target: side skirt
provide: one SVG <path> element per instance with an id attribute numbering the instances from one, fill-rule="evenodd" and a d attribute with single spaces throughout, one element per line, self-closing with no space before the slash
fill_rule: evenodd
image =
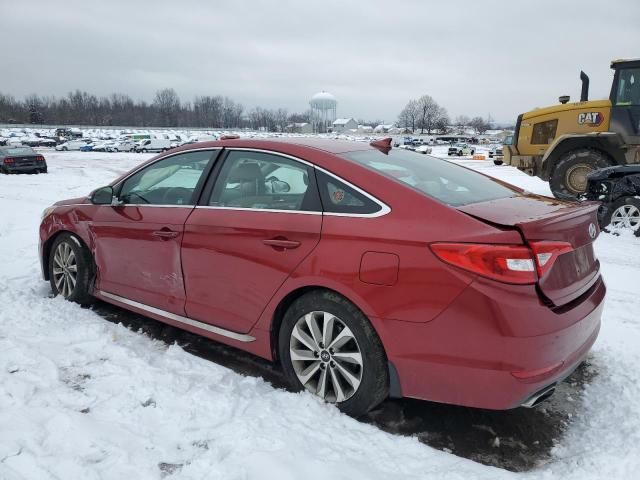
<path id="1" fill-rule="evenodd" d="M 100 290 L 96 290 L 96 295 L 105 299 L 113 301 L 123 305 L 127 305 L 173 321 L 210 332 L 214 334 L 229 338 L 246 343 L 256 341 L 255 337 L 245 334 L 238 333 L 185 317 L 169 312 L 144 304 L 107 292 Z"/>

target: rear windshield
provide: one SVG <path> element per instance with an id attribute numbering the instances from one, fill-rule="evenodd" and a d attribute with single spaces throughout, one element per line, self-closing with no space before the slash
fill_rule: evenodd
<path id="1" fill-rule="evenodd" d="M 28 155 L 33 154 L 36 152 L 34 150 L 29 147 L 17 147 L 13 148 L 4 148 L 0 149 L 1 152 L 10 155 Z"/>
<path id="2" fill-rule="evenodd" d="M 342 157 L 349 159 L 381 173 L 399 182 L 407 185 L 441 202 L 451 206 L 459 206 L 520 195 L 517 191 L 507 187 L 488 177 L 448 161 L 399 149 L 393 149 L 386 154 L 376 149 L 356 151 L 341 154 Z"/>

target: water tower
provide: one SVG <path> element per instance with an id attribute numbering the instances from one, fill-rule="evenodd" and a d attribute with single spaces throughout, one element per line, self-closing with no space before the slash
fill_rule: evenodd
<path id="1" fill-rule="evenodd" d="M 314 133 L 327 133 L 336 119 L 336 112 L 337 102 L 335 97 L 330 93 L 322 91 L 313 95 L 310 101 L 311 113 L 311 121 Z"/>

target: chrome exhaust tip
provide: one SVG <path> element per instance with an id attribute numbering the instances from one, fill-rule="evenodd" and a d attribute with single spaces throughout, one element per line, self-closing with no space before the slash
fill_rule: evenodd
<path id="1" fill-rule="evenodd" d="M 555 392 L 556 388 L 555 384 L 543 389 L 537 392 L 533 395 L 527 400 L 521 404 L 522 407 L 529 408 L 533 408 L 537 406 L 552 396 Z"/>

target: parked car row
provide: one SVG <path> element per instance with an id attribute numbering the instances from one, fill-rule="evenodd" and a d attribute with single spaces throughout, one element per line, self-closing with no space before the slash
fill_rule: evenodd
<path id="1" fill-rule="evenodd" d="M 145 139 L 137 141 L 133 141 L 128 139 L 115 141 L 98 141 L 87 139 L 75 139 L 56 145 L 55 149 L 59 151 L 95 151 L 118 152 L 158 153 L 163 152 L 181 145 L 187 142 L 178 142 L 165 139 Z"/>

